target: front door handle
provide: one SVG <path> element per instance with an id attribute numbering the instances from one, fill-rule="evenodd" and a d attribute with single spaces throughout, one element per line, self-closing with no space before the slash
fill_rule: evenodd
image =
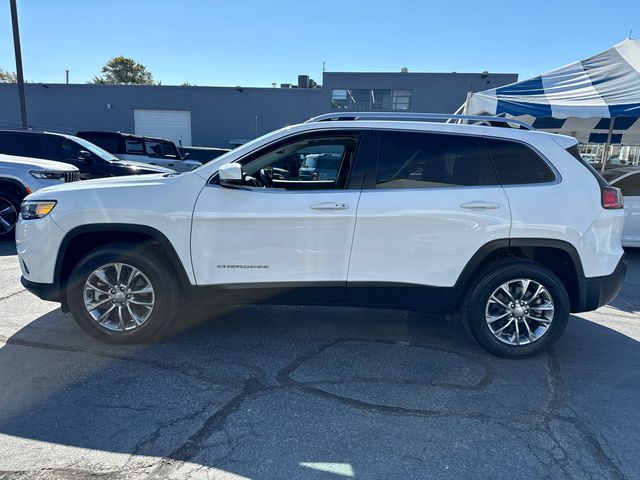
<path id="1" fill-rule="evenodd" d="M 500 204 L 495 202 L 474 201 L 472 202 L 464 203 L 460 205 L 461 208 L 475 210 L 488 210 L 500 208 Z"/>
<path id="2" fill-rule="evenodd" d="M 348 205 L 344 203 L 334 202 L 323 202 L 321 203 L 313 204 L 309 206 L 310 209 L 319 210 L 339 210 L 348 209 Z"/>

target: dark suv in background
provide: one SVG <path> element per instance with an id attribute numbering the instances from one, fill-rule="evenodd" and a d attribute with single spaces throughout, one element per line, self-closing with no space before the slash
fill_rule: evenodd
<path id="1" fill-rule="evenodd" d="M 86 140 L 66 134 L 47 132 L 0 130 L 0 153 L 4 154 L 59 161 L 76 166 L 80 170 L 80 179 L 89 179 L 116 176 L 163 173 L 175 173 L 171 169 L 134 162 L 123 161 L 99 147 Z"/>
<path id="2" fill-rule="evenodd" d="M 123 160 L 141 162 L 146 164 L 157 165 L 181 172 L 189 171 L 200 166 L 201 162 L 189 160 L 188 156 L 183 157 L 172 140 L 118 132 L 96 131 L 79 131 L 77 136 L 93 143 L 119 158 Z"/>

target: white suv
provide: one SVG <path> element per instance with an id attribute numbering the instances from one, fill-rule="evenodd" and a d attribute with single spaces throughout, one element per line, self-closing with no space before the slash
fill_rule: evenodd
<path id="1" fill-rule="evenodd" d="M 29 194 L 45 187 L 79 180 L 79 170 L 74 166 L 60 162 L 10 155 L 0 154 L 0 240 L 9 238 L 13 233 L 18 217 L 22 200 Z"/>
<path id="2" fill-rule="evenodd" d="M 189 173 L 95 180 L 39 192 L 27 198 L 16 234 L 25 287 L 42 298 L 61 302 L 86 332 L 106 342 L 141 342 L 157 335 L 174 319 L 184 302 L 350 305 L 374 307 L 404 306 L 443 312 L 460 312 L 470 333 L 488 352 L 507 357 L 527 357 L 549 346 L 563 333 L 570 312 L 590 311 L 610 301 L 619 291 L 625 272 L 621 239 L 624 216 L 621 195 L 580 158 L 574 138 L 511 127 L 502 118 L 466 117 L 464 121 L 492 122 L 488 125 L 412 121 L 435 117 L 423 114 L 330 114 L 265 135 Z M 339 156 L 333 174 L 300 178 L 299 171 L 309 155 Z"/>

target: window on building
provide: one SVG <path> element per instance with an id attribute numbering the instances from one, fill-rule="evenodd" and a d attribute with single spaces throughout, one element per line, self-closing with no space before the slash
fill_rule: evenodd
<path id="1" fill-rule="evenodd" d="M 333 89 L 332 96 L 332 107 L 336 109 L 345 109 L 345 110 L 349 108 L 349 104 L 347 94 L 347 89 Z"/>
<path id="2" fill-rule="evenodd" d="M 488 185 L 497 184 L 495 173 L 486 154 L 479 147 L 479 142 L 476 138 L 457 135 L 404 132 L 382 132 L 381 138 L 377 177 L 377 188 L 421 188 Z"/>
<path id="3" fill-rule="evenodd" d="M 392 110 L 409 110 L 411 102 L 411 90 L 392 90 Z"/>
<path id="4" fill-rule="evenodd" d="M 411 109 L 411 90 L 370 89 L 333 89 L 332 94 L 332 108 L 340 110 L 363 111 L 388 111 L 397 110 L 406 111 Z"/>

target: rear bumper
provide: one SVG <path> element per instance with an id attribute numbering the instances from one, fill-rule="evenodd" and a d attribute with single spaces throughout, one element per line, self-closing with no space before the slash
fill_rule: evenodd
<path id="1" fill-rule="evenodd" d="M 25 289 L 38 297 L 43 300 L 57 302 L 61 302 L 60 296 L 60 290 L 57 285 L 53 284 L 31 282 L 23 277 L 21 277 L 21 282 Z"/>
<path id="2" fill-rule="evenodd" d="M 572 313 L 591 311 L 596 309 L 608 303 L 616 297 L 620 290 L 626 274 L 627 264 L 623 256 L 620 260 L 613 273 L 607 276 L 595 277 L 579 277 L 578 281 L 579 293 L 579 299 L 577 305 L 573 305 L 571 309 Z"/>

